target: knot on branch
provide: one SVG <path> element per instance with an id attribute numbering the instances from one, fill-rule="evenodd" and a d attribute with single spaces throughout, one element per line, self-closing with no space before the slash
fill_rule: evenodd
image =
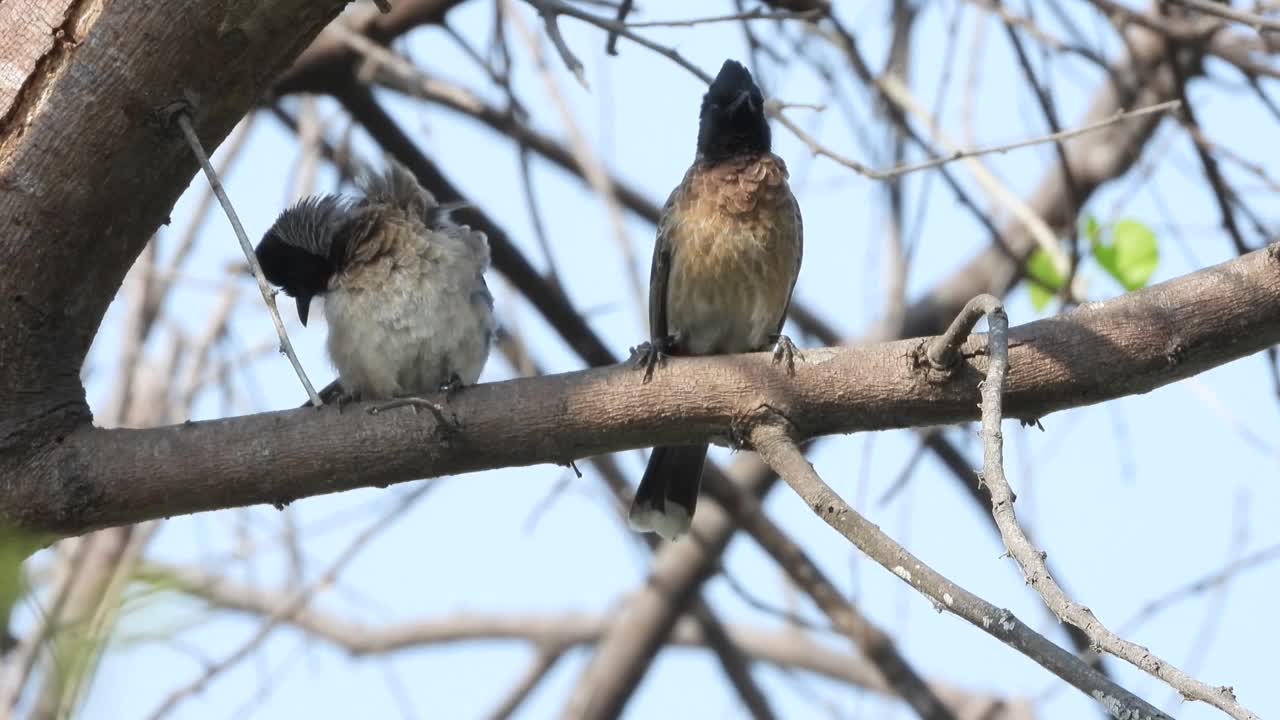
<path id="1" fill-rule="evenodd" d="M 158 107 L 153 110 L 149 119 L 150 124 L 166 132 L 181 134 L 179 118 L 184 116 L 190 119 L 194 119 L 200 107 L 199 96 L 195 93 L 184 89 L 183 96 Z"/>
<path id="2" fill-rule="evenodd" d="M 767 403 L 761 403 L 749 411 L 733 418 L 730 423 L 729 440 L 733 448 L 738 449 L 755 448 L 756 444 L 754 439 L 762 431 L 772 435 L 794 438 L 798 433 L 798 428 L 785 412 Z"/>

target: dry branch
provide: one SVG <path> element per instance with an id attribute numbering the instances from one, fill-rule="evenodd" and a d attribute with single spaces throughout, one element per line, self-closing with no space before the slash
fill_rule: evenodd
<path id="1" fill-rule="evenodd" d="M 993 515 L 1005 546 L 1023 573 L 1027 583 L 1037 592 L 1056 617 L 1084 631 L 1095 647 L 1122 659 L 1164 681 L 1188 699 L 1206 702 L 1238 720 L 1258 720 L 1256 715 L 1238 703 L 1230 687 L 1212 688 L 1143 647 L 1121 638 L 1104 626 L 1089 609 L 1072 600 L 1051 576 L 1045 562 L 1046 554 L 1033 545 L 1017 521 L 1014 506 L 1016 498 L 1004 474 L 1002 422 L 1004 389 L 1009 370 L 1008 320 L 1001 303 L 988 294 L 977 298 L 966 307 L 962 323 L 959 319 L 952 327 L 956 332 L 942 338 L 937 353 L 931 346 L 928 357 L 944 357 L 953 339 L 968 331 L 979 313 L 989 318 L 988 350 L 989 358 L 986 375 L 982 384 L 982 439 L 984 456 L 982 478 L 990 494 Z"/>
<path id="2" fill-rule="evenodd" d="M 31 457 L 30 442 L 50 443 L 88 420 L 79 373 L 89 344 L 124 275 L 191 180 L 197 166 L 184 142 L 155 123 L 156 109 L 187 97 L 199 98 L 200 111 L 193 120 L 197 131 L 209 146 L 216 146 L 262 94 L 268 83 L 346 4 L 340 0 L 294 0 L 265 4 L 180 0 L 166 4 L 67 2 L 51 48 L 39 48 L 31 75 L 0 116 L 0 217 L 7 218 L 7 230 L 0 238 L 0 266 L 18 270 L 0 274 L 0 333 L 5 347 L 0 365 L 0 386 L 23 391 L 0 393 L 0 443 L 20 450 L 0 460 L 0 471 L 20 472 L 13 460 Z M 0 25 L 0 37 L 18 36 L 18 29 Z M 20 12 L 3 22 L 19 24 L 31 19 Z M 3 61 L 21 66 L 28 58 L 6 55 Z M 5 53 L 24 53 L 25 47 L 4 45 Z M 75 283 L 65 277 L 74 268 Z"/>
<path id="3" fill-rule="evenodd" d="M 1110 716 L 1123 720 L 1173 720 L 1169 716 L 1114 683 L 1079 659 L 1045 639 L 1007 610 L 996 607 L 954 583 L 913 555 L 852 508 L 825 483 L 805 457 L 790 434 L 792 426 L 784 415 L 760 418 L 751 431 L 751 440 L 758 453 L 805 501 L 815 513 L 864 553 L 932 601 L 938 610 L 951 612 L 1019 651 L 1082 692 L 1100 702 Z"/>
<path id="4" fill-rule="evenodd" d="M 476 470 L 570 460 L 627 449 L 731 436 L 762 406 L 785 412 L 802 436 L 952 423 L 976 418 L 976 385 L 985 364 L 975 339 L 961 349 L 968 362 L 946 375 L 929 370 L 919 357 L 920 340 L 807 352 L 793 381 L 770 366 L 765 355 L 676 359 L 650 383 L 638 383 L 635 373 L 622 366 L 473 386 L 450 400 L 463 431 L 440 435 L 431 418 L 393 412 L 377 416 L 311 409 L 275 412 L 142 430 L 82 428 L 0 489 L 0 519 L 27 529 L 69 535 L 105 526 L 241 505 L 287 502 L 311 495 Z M 1268 248 L 1137 292 L 1015 328 L 1011 333 L 1011 364 L 1006 410 L 1012 417 L 1032 419 L 1060 410 L 1145 392 L 1280 343 L 1280 244 Z"/>
<path id="5" fill-rule="evenodd" d="M 287 591 L 275 591 L 249 586 L 196 568 L 152 564 L 143 569 L 140 577 L 162 589 L 170 589 L 203 600 L 212 607 L 263 617 L 281 617 L 283 622 L 356 656 L 376 656 L 413 649 L 479 641 L 503 640 L 528 643 L 535 648 L 566 649 L 600 642 L 616 623 L 611 615 L 582 613 L 544 614 L 486 614 L 464 613 L 372 627 L 313 606 L 291 614 L 284 611 L 291 597 Z M 890 697 L 895 692 L 866 657 L 837 651 L 793 630 L 766 630 L 745 626 L 728 627 L 732 641 L 751 657 L 781 667 L 804 670 Z M 1018 698 L 1003 698 L 968 691 L 932 681 L 929 686 L 961 720 L 1030 720 L 1033 716 L 1029 702 Z M 685 615 L 675 625 L 667 641 L 681 647 L 705 647 L 706 640 L 695 621 Z"/>

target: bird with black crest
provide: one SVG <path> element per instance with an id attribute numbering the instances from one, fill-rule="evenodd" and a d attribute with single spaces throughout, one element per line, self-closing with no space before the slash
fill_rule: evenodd
<path id="1" fill-rule="evenodd" d="M 495 330 L 493 299 L 483 276 L 490 260 L 488 240 L 483 233 L 453 222 L 449 214 L 463 204 L 439 204 L 406 168 L 393 160 L 385 172 L 365 172 L 355 180 L 361 196 L 355 200 L 332 194 L 309 197 L 282 212 L 254 251 L 268 281 L 295 299 L 299 319 L 305 327 L 313 298 L 323 298 L 328 329 L 327 350 L 339 378 L 320 394 L 328 401 L 399 399 L 439 409 L 431 402 L 409 400 L 439 390 L 451 391 L 477 381 L 486 362 Z"/>
<path id="2" fill-rule="evenodd" d="M 747 69 L 735 60 L 726 60 L 702 100 L 695 160 L 662 208 L 652 260 L 649 293 L 650 340 L 634 350 L 633 363 L 644 370 L 646 383 L 665 355 L 708 355 L 753 352 L 774 348 L 773 364 L 785 363 L 787 373 L 794 374 L 795 345 L 781 332 L 801 264 L 803 228 L 799 206 L 788 185 L 785 161 L 771 152 L 771 132 L 764 113 L 764 97 Z M 674 540 L 689 530 L 695 510 L 708 446 L 703 443 L 654 448 L 628 514 L 630 526 Z"/>

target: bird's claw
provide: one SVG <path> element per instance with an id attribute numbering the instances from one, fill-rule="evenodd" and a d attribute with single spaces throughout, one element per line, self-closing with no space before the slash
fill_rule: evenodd
<path id="1" fill-rule="evenodd" d="M 464 387 L 464 383 L 457 373 L 451 373 L 450 378 L 439 386 L 439 391 L 443 393 L 447 403 L 458 392 Z"/>
<path id="2" fill-rule="evenodd" d="M 424 398 L 411 396 L 398 398 L 368 408 L 367 412 L 372 416 L 388 410 L 406 406 L 411 407 L 416 415 L 420 408 L 425 408 L 432 413 L 441 428 L 448 432 L 458 431 L 462 428 L 456 418 L 451 418 L 447 416 L 444 408 L 438 403 Z"/>
<path id="3" fill-rule="evenodd" d="M 788 376 L 795 377 L 795 359 L 805 360 L 803 353 L 799 350 L 788 336 L 779 333 L 773 340 L 774 346 L 771 363 L 777 365 L 785 361 L 785 368 Z"/>
<path id="4" fill-rule="evenodd" d="M 668 335 L 663 337 L 647 341 L 632 349 L 629 361 L 633 369 L 644 369 L 644 383 L 651 381 L 655 368 L 665 364 L 675 341 L 673 336 Z"/>
<path id="5" fill-rule="evenodd" d="M 341 414 L 345 405 L 355 400 L 355 397 L 351 394 L 344 392 L 340 392 L 334 397 L 332 401 L 336 406 L 339 414 Z"/>

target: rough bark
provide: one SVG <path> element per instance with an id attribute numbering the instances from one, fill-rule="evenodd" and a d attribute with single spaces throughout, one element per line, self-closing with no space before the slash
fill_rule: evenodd
<path id="1" fill-rule="evenodd" d="M 90 421 L 79 374 L 88 348 L 125 273 L 190 182 L 196 170 L 195 160 L 180 136 L 157 121 L 156 111 L 184 98 L 195 102 L 194 123 L 206 146 L 215 148 L 281 71 L 343 7 L 342 0 L 283 0 L 266 4 L 241 0 L 177 0 L 161 3 L 43 0 L 14 0 L 0 10 L 0 58 L 7 66 L 0 102 L 0 210 L 6 229 L 0 236 L 0 422 L 0 476 L 15 477 L 40 450 Z"/>
<path id="2" fill-rule="evenodd" d="M 978 335 L 964 344 L 962 365 L 947 373 L 928 370 L 919 357 L 920 339 L 839 349 L 808 349 L 794 379 L 769 364 L 767 354 L 672 360 L 646 385 L 630 367 L 620 366 L 473 386 L 454 397 L 449 405 L 461 428 L 441 428 L 430 414 L 403 410 L 370 418 L 359 407 L 290 410 L 141 430 L 79 428 L 0 488 L 0 521 L 66 536 L 101 527 L 178 514 L 260 503 L 281 503 L 312 495 L 475 470 L 570 460 L 633 448 L 730 436 L 743 438 L 761 408 L 785 414 L 800 437 L 949 423 L 976 418 L 984 338 Z M 1006 406 L 1007 416 L 1026 419 L 1150 390 L 1280 343 L 1280 244 L 1131 294 L 1013 329 Z"/>

